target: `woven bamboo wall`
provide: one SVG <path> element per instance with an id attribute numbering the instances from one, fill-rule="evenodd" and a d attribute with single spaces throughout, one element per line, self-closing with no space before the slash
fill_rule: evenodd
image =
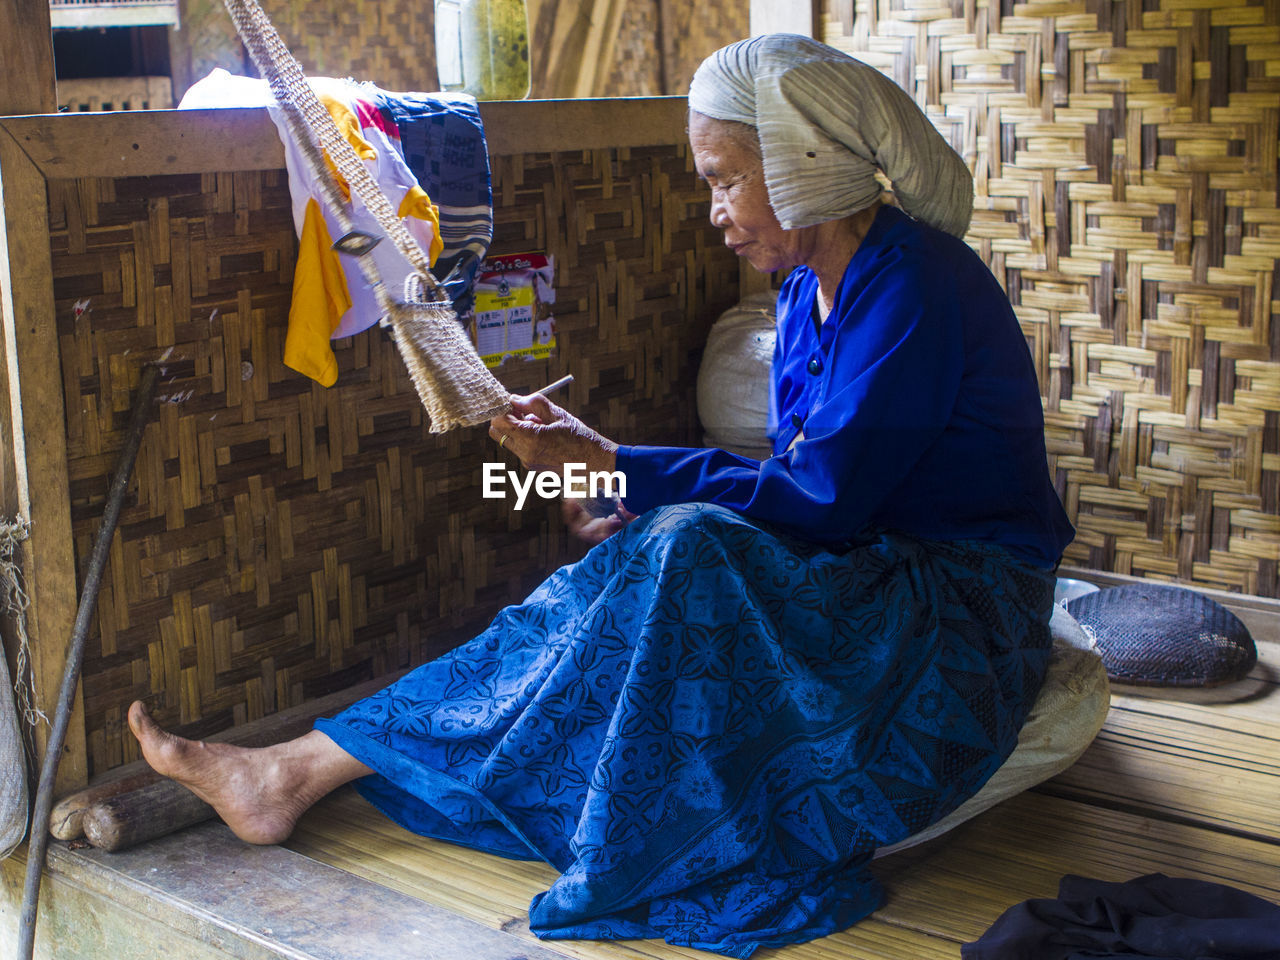
<path id="1" fill-rule="evenodd" d="M 339 344 L 340 382 L 328 391 L 281 366 L 295 245 L 283 170 L 249 173 L 50 181 L 52 244 L 76 554 L 82 578 L 142 362 L 168 353 L 166 402 L 148 428 L 104 583 L 83 674 L 89 757 L 94 773 L 133 758 L 136 745 L 121 725 L 129 701 L 144 697 L 164 723 L 202 735 L 428 658 L 461 640 L 572 554 L 555 506 L 539 502 L 520 513 L 479 495 L 481 462 L 501 459 L 482 427 L 433 437 L 391 342 L 375 329 Z M 706 224 L 706 199 L 681 146 L 494 158 L 498 252 L 545 250 L 557 256 L 559 355 L 499 373 L 512 389 L 531 390 L 569 370 L 578 380 L 561 400 L 619 440 L 697 442 L 692 392 L 700 349 L 711 319 L 737 297 L 737 263 Z"/>
<path id="2" fill-rule="evenodd" d="M 323 76 L 349 76 L 372 81 L 389 90 L 436 90 L 437 82 L 434 52 L 434 7 L 431 0 L 262 0 L 262 5 L 283 39 L 308 73 Z M 180 0 L 181 27 L 170 34 L 170 53 L 176 98 L 216 66 L 238 73 L 253 72 L 222 0 Z"/>
<path id="3" fill-rule="evenodd" d="M 526 0 L 531 34 L 532 98 L 684 95 L 694 69 L 709 52 L 748 34 L 748 5 L 737 0 L 708 0 L 697 5 L 665 0 Z M 372 81 L 389 90 L 437 90 L 434 50 L 434 9 L 431 0 L 354 0 L 337 4 L 328 0 L 262 0 L 262 5 L 306 71 L 315 75 L 351 76 Z M 171 33 L 170 56 L 177 99 L 194 82 L 219 66 L 238 74 L 253 72 L 221 0 L 181 0 L 182 28 Z"/>
<path id="4" fill-rule="evenodd" d="M 695 4 L 673 0 L 577 0 L 571 3 L 554 0 L 527 0 L 532 34 L 532 96 L 553 98 L 684 95 L 695 68 L 708 53 L 749 33 L 749 4 L 735 0 L 708 0 Z"/>
<path id="5" fill-rule="evenodd" d="M 750 35 L 749 24 L 749 3 L 744 0 L 704 0 L 695 4 L 676 0 L 660 0 L 662 23 L 661 47 L 664 60 L 664 94 L 686 95 L 694 72 L 705 57 L 721 47 Z"/>
<path id="6" fill-rule="evenodd" d="M 662 35 L 662 19 L 659 1 L 642 2 L 630 0 L 625 5 L 614 52 L 614 66 L 602 95 L 617 96 L 639 96 L 673 94 L 686 92 L 666 89 L 664 59 L 654 40 Z"/>
<path id="7" fill-rule="evenodd" d="M 1066 559 L 1081 566 L 1280 596 L 1280 329 L 1276 261 L 1280 251 L 1280 211 L 1277 207 L 1277 123 L 1280 118 L 1280 5 L 1262 0 L 1062 0 L 1013 4 L 966 0 L 856 0 L 827 0 L 826 39 L 885 70 L 924 105 L 976 171 L 976 212 L 969 239 L 1006 286 L 1031 346 L 1044 391 L 1050 458 L 1059 490 L 1079 533 Z"/>

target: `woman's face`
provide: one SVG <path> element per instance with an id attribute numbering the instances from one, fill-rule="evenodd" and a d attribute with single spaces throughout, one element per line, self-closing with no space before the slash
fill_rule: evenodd
<path id="1" fill-rule="evenodd" d="M 712 119 L 696 112 L 690 114 L 689 132 L 697 173 L 712 190 L 711 223 L 723 231 L 726 246 L 749 261 L 756 270 L 768 272 L 796 266 L 803 262 L 801 232 L 783 230 L 769 203 L 758 144 L 753 142 L 753 131 L 747 126 Z"/>

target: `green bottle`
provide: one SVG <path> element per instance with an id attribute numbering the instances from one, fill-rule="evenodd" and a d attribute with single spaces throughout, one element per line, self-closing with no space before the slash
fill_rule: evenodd
<path id="1" fill-rule="evenodd" d="M 529 95 L 530 77 L 527 9 L 524 0 L 435 0 L 435 27 L 437 67 L 442 90 L 467 92 L 480 100 L 521 99 Z"/>

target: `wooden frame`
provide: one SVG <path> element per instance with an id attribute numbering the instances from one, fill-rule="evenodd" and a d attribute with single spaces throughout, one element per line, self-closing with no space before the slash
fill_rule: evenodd
<path id="1" fill-rule="evenodd" d="M 2 347 L 6 362 L 0 370 L 0 387 L 11 400 L 0 419 L 7 451 L 0 472 L 0 511 L 30 519 L 34 536 L 22 546 L 21 561 L 31 599 L 27 625 L 33 640 L 32 667 L 39 706 L 50 711 L 60 680 L 77 602 L 77 582 L 70 513 L 64 401 L 58 377 L 45 375 L 50 364 L 57 368 L 58 344 L 55 327 L 47 184 L 52 179 L 227 172 L 281 168 L 285 157 L 274 125 L 263 108 L 201 111 L 155 111 L 0 118 L 0 198 L 5 219 L 0 261 L 0 310 L 3 314 Z M 683 97 L 606 100 L 493 102 L 481 104 L 491 155 L 669 144 L 684 140 L 686 104 Z M 82 786 L 88 780 L 84 728 L 77 708 L 59 776 L 59 792 Z"/>

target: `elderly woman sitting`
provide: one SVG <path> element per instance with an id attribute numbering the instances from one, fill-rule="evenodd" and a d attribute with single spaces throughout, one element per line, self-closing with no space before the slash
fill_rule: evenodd
<path id="1" fill-rule="evenodd" d="M 866 868 L 875 850 L 924 830 L 974 794 L 1010 754 L 1046 669 L 1055 563 L 1073 533 L 1047 477 L 1039 394 L 1027 348 L 1009 304 L 990 272 L 961 240 L 971 205 L 970 175 L 904 93 L 867 66 L 804 37 L 768 36 L 728 46 L 703 63 L 690 90 L 690 138 L 697 171 L 712 190 L 711 218 L 729 246 L 761 271 L 791 270 L 780 292 L 777 347 L 772 373 L 775 455 L 759 462 L 718 450 L 617 446 L 542 397 L 519 398 L 490 431 L 526 464 L 554 468 L 568 461 L 627 474 L 627 511 L 608 519 L 574 518 L 580 534 L 600 542 L 581 560 L 554 573 L 520 605 L 502 610 L 485 633 L 290 743 L 257 751 L 192 743 L 161 732 L 136 703 L 129 720 L 151 764 L 209 800 L 239 836 L 258 843 L 282 840 L 310 803 L 350 779 L 382 811 L 411 830 L 506 856 L 546 859 L 562 876 L 530 905 L 531 929 L 545 937 L 657 937 L 745 958 L 757 947 L 806 940 L 852 924 L 879 906 L 883 894 Z M 891 178 L 904 211 L 880 203 L 875 165 Z"/>

